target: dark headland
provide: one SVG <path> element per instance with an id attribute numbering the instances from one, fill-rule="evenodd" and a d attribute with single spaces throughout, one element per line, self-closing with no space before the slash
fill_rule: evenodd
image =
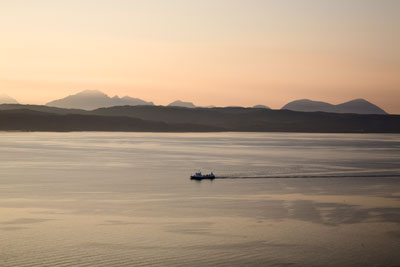
<path id="1" fill-rule="evenodd" d="M 0 108 L 0 131 L 53 131 L 57 132 L 78 131 L 114 131 L 137 132 L 217 132 L 221 131 L 244 132 L 297 132 L 320 133 L 400 133 L 400 115 L 374 114 L 332 113 L 326 112 L 303 112 L 287 110 L 274 110 L 263 108 L 246 108 L 236 107 L 214 108 L 187 108 L 183 107 L 146 105 L 138 106 L 118 106 L 96 109 L 91 111 L 78 109 L 68 109 L 35 105 L 3 104 Z"/>

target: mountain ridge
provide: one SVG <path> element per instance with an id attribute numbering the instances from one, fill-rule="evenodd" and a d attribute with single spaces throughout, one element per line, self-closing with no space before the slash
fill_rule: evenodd
<path id="1" fill-rule="evenodd" d="M 101 108 L 130 105 L 128 106 L 154 106 L 153 102 L 140 99 L 129 96 L 120 97 L 116 95 L 111 97 L 99 90 L 84 90 L 72 95 L 67 96 L 63 98 L 54 100 L 44 104 L 49 107 L 54 107 L 68 109 L 95 110 Z M 288 110 L 306 112 L 316 112 L 343 113 L 366 114 L 388 114 L 380 107 L 364 99 L 359 98 L 335 105 L 327 102 L 305 99 L 301 99 L 292 101 L 283 106 L 281 110 L 287 109 Z M 167 105 L 173 107 L 196 108 L 201 108 L 192 103 L 179 100 L 177 100 Z M 3 94 L 4 95 L 0 95 L 0 104 L 19 104 L 15 99 Z M 268 106 L 260 104 L 252 107 L 256 109 L 270 109 Z M 210 105 L 202 107 L 213 108 L 216 106 Z"/>
<path id="2" fill-rule="evenodd" d="M 177 107 L 193 108 L 197 108 L 196 107 L 192 102 L 187 102 L 179 100 L 175 100 L 177 101 L 172 102 L 169 104 L 168 105 L 168 106 Z"/>
<path id="3" fill-rule="evenodd" d="M 301 112 L 286 110 L 274 110 L 236 107 L 226 108 L 191 108 L 156 106 L 122 106 L 96 109 L 92 111 L 72 109 L 61 109 L 53 107 L 29 105 L 0 105 L 0 130 L 31 131 L 124 131 L 139 132 L 143 131 L 166 132 L 206 132 L 221 131 L 244 132 L 298 132 L 321 133 L 400 133 L 400 115 L 380 115 L 346 114 L 319 112 Z"/>
<path id="4" fill-rule="evenodd" d="M 325 102 L 306 99 L 295 100 L 285 105 L 280 109 L 284 110 L 286 109 L 288 110 L 306 112 L 315 112 L 319 111 L 323 112 L 340 113 L 368 114 L 387 114 L 384 110 L 372 103 L 364 99 L 360 98 L 359 99 L 355 99 L 336 105 Z"/>
<path id="5" fill-rule="evenodd" d="M 126 105 L 133 105 L 131 106 L 140 105 L 154 105 L 154 102 L 148 102 L 138 98 L 134 98 L 127 96 L 121 98 L 118 96 L 110 97 L 106 94 L 100 91 L 96 90 L 85 90 L 72 95 L 46 103 L 46 106 L 56 107 L 63 108 L 71 108 L 89 110 L 93 110 L 98 108 L 107 107 Z"/>

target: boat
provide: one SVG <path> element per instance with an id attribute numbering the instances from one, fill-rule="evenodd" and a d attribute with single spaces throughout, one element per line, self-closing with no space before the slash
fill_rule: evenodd
<path id="1" fill-rule="evenodd" d="M 215 179 L 215 176 L 212 171 L 210 174 L 203 174 L 199 171 L 200 172 L 197 172 L 193 175 L 191 175 L 191 179 L 194 180 L 200 180 L 207 179 L 211 180 Z"/>

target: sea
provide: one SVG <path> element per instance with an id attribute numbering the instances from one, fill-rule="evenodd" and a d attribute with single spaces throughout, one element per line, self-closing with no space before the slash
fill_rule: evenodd
<path id="1" fill-rule="evenodd" d="M 0 266 L 311 266 L 400 266 L 400 134 L 314 134 L 292 133 L 106 133 L 102 132 L 36 133 L 1 132 L 0 137 Z M 214 180 L 192 181 L 189 176 L 199 170 L 206 174 L 212 172 L 218 177 Z"/>

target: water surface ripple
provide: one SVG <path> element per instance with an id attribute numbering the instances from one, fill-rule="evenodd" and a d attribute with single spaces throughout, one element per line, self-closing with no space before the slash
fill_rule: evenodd
<path id="1" fill-rule="evenodd" d="M 0 266 L 400 266 L 400 135 L 382 134 L 296 134 L 274 133 L 192 133 L 186 134 L 150 133 L 20 133 L 2 132 L 0 140 Z M 215 173 L 219 179 L 212 181 L 191 181 L 188 176 L 198 170 Z"/>

